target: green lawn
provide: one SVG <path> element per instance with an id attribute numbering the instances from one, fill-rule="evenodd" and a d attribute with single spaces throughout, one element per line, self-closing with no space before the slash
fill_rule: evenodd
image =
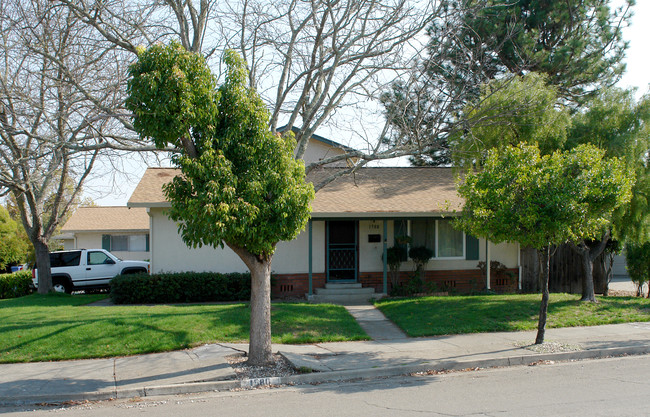
<path id="1" fill-rule="evenodd" d="M 36 294 L 25 297 L 0 301 L 0 363 L 42 361 L 107 357 L 176 350 L 213 342 L 234 342 L 247 341 L 249 329 L 249 309 L 245 303 L 210 305 L 157 306 L 128 306 L 94 307 L 83 305 L 107 297 L 103 295 L 74 295 L 56 294 L 44 296 Z M 352 340 L 368 340 L 367 336 L 352 317 L 341 306 L 282 303 L 274 303 L 272 307 L 272 323 L 273 343 L 299 343 Z"/>
<path id="2" fill-rule="evenodd" d="M 503 295 L 430 297 L 378 301 L 374 304 L 390 319 L 405 331 L 411 337 L 482 332 L 532 330 L 536 329 L 537 325 L 541 295 L 537 294 L 512 295 Z M 548 312 L 547 328 L 558 327 L 587 326 L 642 321 L 650 321 L 650 300 L 632 297 L 598 297 L 599 303 L 581 303 L 578 295 L 564 294 L 551 294 Z"/>

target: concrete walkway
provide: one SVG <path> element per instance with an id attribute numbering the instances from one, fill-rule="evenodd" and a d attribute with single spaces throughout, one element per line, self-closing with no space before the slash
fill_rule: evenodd
<path id="1" fill-rule="evenodd" d="M 453 370 L 529 364 L 613 356 L 650 353 L 650 323 L 633 323 L 603 326 L 555 329 L 547 329 L 546 342 L 553 342 L 540 351 L 531 347 L 536 332 L 511 332 L 456 335 L 425 338 L 391 338 L 362 342 L 325 343 L 304 345 L 274 345 L 272 351 L 282 353 L 296 368 L 309 369 L 315 372 L 287 377 L 238 380 L 225 360 L 225 356 L 249 349 L 247 344 L 220 344 L 206 345 L 192 350 L 136 356 L 125 358 L 0 365 L 0 405 L 7 405 L 139 397 L 211 391 L 272 384 L 302 384 L 390 376 L 435 370 Z M 377 324 L 372 310 L 354 307 L 355 313 L 366 318 L 365 323 Z"/>
<path id="2" fill-rule="evenodd" d="M 394 340 L 407 338 L 407 335 L 399 328 L 384 316 L 383 313 L 372 305 L 373 304 L 366 304 L 344 305 L 346 309 L 355 319 L 366 333 L 374 340 Z"/>

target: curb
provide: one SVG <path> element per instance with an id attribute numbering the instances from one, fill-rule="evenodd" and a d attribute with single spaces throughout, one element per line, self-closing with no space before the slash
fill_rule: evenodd
<path id="1" fill-rule="evenodd" d="M 554 353 L 513 356 L 501 358 L 482 359 L 462 361 L 430 361 L 414 364 L 339 371 L 320 372 L 282 377 L 273 377 L 237 380 L 200 382 L 172 385 L 165 385 L 126 389 L 119 389 L 103 392 L 76 393 L 14 397 L 10 399 L 0 399 L 0 406 L 7 406 L 48 404 L 57 404 L 86 401 L 96 401 L 167 395 L 189 394 L 216 391 L 251 388 L 267 385 L 294 385 L 315 384 L 338 381 L 346 381 L 397 376 L 430 371 L 455 371 L 467 369 L 504 367 L 528 365 L 542 361 L 566 361 L 650 354 L 650 345 L 645 346 L 621 347 Z"/>

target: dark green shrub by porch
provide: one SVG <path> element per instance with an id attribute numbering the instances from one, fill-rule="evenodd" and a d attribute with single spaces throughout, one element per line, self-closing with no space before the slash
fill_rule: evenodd
<path id="1" fill-rule="evenodd" d="M 185 273 L 139 274 L 120 275 L 112 279 L 110 295 L 115 304 L 144 304 L 167 303 L 205 302 L 216 301 L 246 301 L 250 299 L 250 273 L 235 273 L 183 272 Z"/>

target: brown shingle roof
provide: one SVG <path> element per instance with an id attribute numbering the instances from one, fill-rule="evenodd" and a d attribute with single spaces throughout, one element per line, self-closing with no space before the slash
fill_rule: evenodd
<path id="1" fill-rule="evenodd" d="M 454 175 L 451 168 L 414 167 L 376 168 L 361 168 L 354 174 L 340 177 L 317 192 L 315 199 L 312 203 L 312 217 L 333 217 L 348 216 L 353 214 L 371 217 L 384 216 L 449 214 L 456 210 L 462 209 L 463 200 L 456 191 Z M 169 207 L 162 192 L 162 185 L 170 181 L 179 171 L 169 168 L 148 168 L 127 204 L 133 207 Z M 316 184 L 343 168 L 323 168 L 309 174 L 307 179 Z"/>
<path id="2" fill-rule="evenodd" d="M 127 204 L 130 207 L 168 207 L 169 205 L 162 191 L 162 186 L 167 183 L 181 171 L 173 168 L 148 168 L 145 172 L 142 178 L 136 187 Z"/>
<path id="3" fill-rule="evenodd" d="M 386 216 L 447 214 L 463 208 L 463 200 L 456 191 L 454 175 L 451 168 L 415 167 L 378 167 L 374 168 L 362 168 L 352 175 L 344 175 L 318 191 L 312 205 L 314 217 L 321 217 L 342 215 L 346 213 L 364 215 L 382 215 Z M 334 169 L 325 168 L 310 174 L 308 178 L 316 184 L 334 173 Z"/>
<path id="4" fill-rule="evenodd" d="M 111 207 L 79 207 L 62 228 L 62 233 L 87 232 L 95 231 L 98 232 L 124 232 L 149 231 L 149 218 L 145 208 Z"/>

